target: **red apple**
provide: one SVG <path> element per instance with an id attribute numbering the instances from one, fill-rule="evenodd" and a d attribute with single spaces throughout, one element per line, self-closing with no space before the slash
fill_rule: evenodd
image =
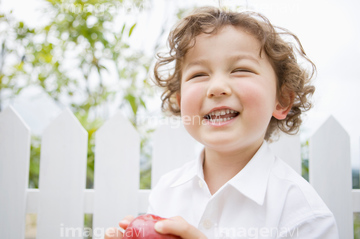
<path id="1" fill-rule="evenodd" d="M 155 231 L 154 226 L 156 222 L 167 219 L 155 215 L 149 214 L 145 214 L 139 216 L 132 221 L 127 228 L 124 233 L 124 235 L 123 239 L 176 239 L 180 238 L 180 237 L 168 234 L 161 234 Z"/>

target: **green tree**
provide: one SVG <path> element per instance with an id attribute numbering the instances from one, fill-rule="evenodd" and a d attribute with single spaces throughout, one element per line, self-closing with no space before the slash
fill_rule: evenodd
<path id="1" fill-rule="evenodd" d="M 25 52 L 25 47 L 32 38 L 34 34 L 34 29 L 29 28 L 22 22 L 16 20 L 11 12 L 7 14 L 0 13 L 0 84 L 0 112 L 2 108 L 3 101 L 11 99 L 18 95 L 24 87 L 26 87 L 29 83 L 22 79 L 22 75 L 27 73 L 24 68 Z"/>
<path id="2" fill-rule="evenodd" d="M 137 0 L 128 1 L 114 0 L 76 0 L 67 2 L 59 0 L 44 0 L 43 14 L 49 18 L 45 25 L 31 30 L 22 22 L 18 22 L 9 14 L 0 14 L 0 22 L 7 27 L 2 34 L 2 42 L 0 68 L 0 99 L 7 99 L 20 93 L 25 87 L 32 86 L 39 87 L 55 101 L 61 107 L 70 107 L 83 126 L 88 132 L 88 158 L 87 187 L 91 188 L 93 184 L 94 154 L 94 133 L 104 122 L 108 117 L 108 113 L 111 107 L 120 107 L 135 127 L 139 128 L 136 121 L 138 113 L 147 111 L 146 101 L 153 93 L 147 79 L 149 68 L 151 61 L 140 51 L 131 49 L 129 41 L 136 26 L 136 21 L 131 18 L 121 19 L 121 14 L 125 14 L 130 11 L 145 11 L 143 1 Z M 33 140 L 31 157 L 30 186 L 37 187 L 37 178 L 40 147 L 39 140 Z M 152 129 L 142 128 L 142 149 L 148 143 L 147 133 Z M 13 58 L 12 62 L 4 67 L 7 58 Z M 5 90 L 8 96 L 1 95 Z M 148 153 L 143 156 L 148 157 Z"/>

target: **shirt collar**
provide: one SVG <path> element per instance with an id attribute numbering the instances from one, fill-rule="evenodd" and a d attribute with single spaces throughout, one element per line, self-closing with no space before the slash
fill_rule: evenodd
<path id="1" fill-rule="evenodd" d="M 231 185 L 241 193 L 254 201 L 261 206 L 263 204 L 266 192 L 268 180 L 272 166 L 275 160 L 275 156 L 269 147 L 265 140 L 262 145 L 253 157 L 241 171 L 231 179 L 228 183 Z"/>
<path id="2" fill-rule="evenodd" d="M 268 180 L 272 165 L 274 161 L 275 157 L 268 145 L 265 140 L 259 149 L 252 158 L 243 169 L 230 180 L 226 183 L 230 185 L 244 195 L 257 203 L 257 204 L 262 205 L 264 201 L 267 185 Z M 191 165 L 180 178 L 173 183 L 170 187 L 175 187 L 187 182 L 195 177 L 204 179 L 203 172 L 203 167 L 204 151 L 203 149 L 195 163 L 191 164 Z"/>

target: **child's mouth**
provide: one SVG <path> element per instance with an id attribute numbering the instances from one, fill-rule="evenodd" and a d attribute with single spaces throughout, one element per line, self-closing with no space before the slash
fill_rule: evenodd
<path id="1" fill-rule="evenodd" d="M 239 115 L 239 112 L 235 111 L 236 110 L 224 109 L 220 109 L 222 110 L 217 110 L 213 111 L 208 114 L 205 115 L 204 118 L 212 123 L 219 123 L 231 120 Z"/>

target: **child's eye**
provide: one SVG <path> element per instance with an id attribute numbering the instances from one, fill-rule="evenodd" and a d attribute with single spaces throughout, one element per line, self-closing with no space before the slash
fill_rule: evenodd
<path id="1" fill-rule="evenodd" d="M 191 79 L 199 77 L 206 76 L 205 74 L 201 73 L 197 74 L 196 74 L 189 78 Z"/>
<path id="2" fill-rule="evenodd" d="M 254 72 L 248 69 L 240 68 L 233 70 L 232 73 L 241 72 L 248 73 L 252 73 Z"/>

